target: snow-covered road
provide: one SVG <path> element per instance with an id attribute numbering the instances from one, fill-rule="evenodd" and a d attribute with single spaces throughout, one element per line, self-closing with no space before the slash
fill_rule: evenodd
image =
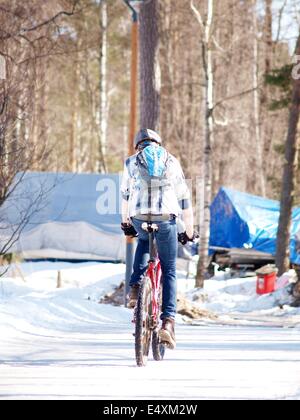
<path id="1" fill-rule="evenodd" d="M 119 284 L 124 275 L 124 266 L 113 264 L 63 264 L 37 263 L 33 265 L 23 265 L 24 280 L 16 278 L 2 278 L 0 282 L 0 399 L 230 399 L 300 399 L 300 332 L 299 313 L 288 307 L 284 312 L 275 305 L 275 297 L 266 298 L 253 296 L 253 282 L 241 280 L 241 286 L 235 285 L 237 281 L 229 283 L 210 283 L 212 304 L 222 307 L 225 314 L 228 306 L 238 309 L 263 307 L 267 310 L 220 317 L 217 321 L 202 320 L 200 325 L 186 325 L 179 315 L 176 331 L 177 335 L 177 350 L 167 350 L 165 360 L 158 363 L 150 359 L 146 367 L 139 368 L 135 366 L 133 328 L 131 321 L 131 311 L 122 307 L 99 304 L 99 297 Z M 62 270 L 63 288 L 56 289 L 57 268 Z M 223 292 L 216 292 L 216 287 L 222 288 Z M 245 302 L 248 295 L 250 302 Z M 236 301 L 239 306 L 232 304 Z"/>
<path id="2" fill-rule="evenodd" d="M 131 326 L 126 322 L 128 318 L 127 311 L 119 308 L 119 316 L 127 319 L 122 322 L 104 325 L 89 321 L 83 330 L 82 322 L 73 324 L 72 330 L 58 331 L 35 328 L 32 332 L 25 327 L 17 330 L 15 335 L 5 339 L 1 346 L 0 385 L 0 398 L 53 399 L 160 399 L 271 399 L 300 398 L 300 348 L 299 329 L 268 328 L 237 326 L 196 326 L 178 325 L 177 330 L 178 348 L 174 351 L 167 351 L 165 360 L 161 362 L 150 360 L 146 368 L 139 368 L 135 366 Z"/>

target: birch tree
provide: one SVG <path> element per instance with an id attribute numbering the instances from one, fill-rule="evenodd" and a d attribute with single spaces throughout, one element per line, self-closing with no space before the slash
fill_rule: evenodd
<path id="1" fill-rule="evenodd" d="M 258 87 L 259 83 L 259 67 L 258 38 L 257 9 L 256 11 L 257 4 L 257 0 L 252 0 L 253 31 L 253 58 L 252 62 L 253 86 L 253 97 L 254 115 L 255 137 L 255 152 L 257 164 L 256 163 L 257 171 L 258 181 L 260 188 L 260 194 L 265 197 L 266 195 L 266 190 L 264 173 L 263 164 L 263 148 L 261 138 L 261 131 L 260 108 L 260 99 Z"/>
<path id="2" fill-rule="evenodd" d="M 274 117 L 268 110 L 270 98 L 271 91 L 269 86 L 265 84 L 263 87 L 261 102 L 262 124 L 262 135 L 264 155 L 265 159 L 268 161 L 272 150 L 273 142 L 272 128 L 274 123 Z M 264 4 L 264 8 L 265 12 L 263 33 L 264 53 L 264 75 L 269 74 L 272 68 L 273 62 L 273 27 L 272 4 L 272 0 L 265 0 Z M 264 169 L 265 175 L 266 177 L 268 175 L 267 164 Z"/>
<path id="3" fill-rule="evenodd" d="M 200 26 L 201 34 L 202 64 L 204 77 L 203 88 L 203 101 L 204 119 L 203 123 L 204 129 L 204 149 L 202 166 L 203 186 L 203 197 L 199 204 L 200 208 L 200 214 L 202 214 L 202 223 L 200 227 L 199 261 L 197 266 L 196 287 L 203 287 L 203 285 L 208 264 L 208 254 L 210 230 L 210 206 L 212 198 L 212 154 L 213 132 L 214 124 L 213 120 L 214 98 L 213 52 L 213 43 L 212 39 L 214 8 L 214 0 L 207 0 L 207 19 L 204 21 L 200 12 L 195 6 L 193 0 L 191 0 L 191 7 Z"/>
<path id="4" fill-rule="evenodd" d="M 80 66 L 79 55 L 77 52 L 75 62 L 73 68 L 73 75 L 72 85 L 73 95 L 72 108 L 71 106 L 72 112 L 71 118 L 70 139 L 69 162 L 69 170 L 72 172 L 76 172 L 77 168 L 77 154 L 76 152 L 78 148 L 78 120 L 79 98 L 79 92 L 78 88 L 80 76 Z"/>

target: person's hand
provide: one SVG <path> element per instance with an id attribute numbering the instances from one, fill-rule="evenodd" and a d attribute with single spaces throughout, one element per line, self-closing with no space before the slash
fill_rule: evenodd
<path id="1" fill-rule="evenodd" d="M 134 227 L 134 226 L 129 223 L 121 223 L 121 228 L 126 236 L 135 237 L 139 236 L 138 235 Z"/>
<path id="2" fill-rule="evenodd" d="M 178 240 L 182 245 L 186 245 L 188 241 L 189 242 L 193 242 L 196 241 L 194 240 L 199 238 L 199 234 L 196 232 L 194 232 L 191 238 L 187 235 L 186 230 L 185 232 L 179 233 L 178 236 Z"/>

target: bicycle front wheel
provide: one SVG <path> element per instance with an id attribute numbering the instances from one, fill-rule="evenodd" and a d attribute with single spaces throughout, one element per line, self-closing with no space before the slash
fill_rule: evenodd
<path id="1" fill-rule="evenodd" d="M 158 329 L 154 329 L 152 335 L 152 351 L 154 360 L 159 361 L 163 360 L 165 352 L 165 346 L 161 343 L 160 338 L 158 333 Z"/>
<path id="2" fill-rule="evenodd" d="M 135 348 L 136 362 L 138 366 L 145 366 L 147 362 L 150 346 L 152 332 L 151 329 L 152 298 L 151 281 L 149 277 L 145 277 L 143 281 L 140 286 L 138 299 L 136 307 L 135 324 Z"/>
<path id="3" fill-rule="evenodd" d="M 165 350 L 165 346 L 161 343 L 158 331 L 159 331 L 159 318 L 161 313 L 162 301 L 162 283 L 160 283 L 159 291 L 158 296 L 158 308 L 159 308 L 158 312 L 157 327 L 153 330 L 152 335 L 152 352 L 154 360 L 159 361 L 163 359 L 164 358 Z"/>

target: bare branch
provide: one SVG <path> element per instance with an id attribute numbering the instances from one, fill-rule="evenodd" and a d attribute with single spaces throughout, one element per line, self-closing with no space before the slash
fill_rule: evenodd
<path id="1" fill-rule="evenodd" d="M 216 37 L 214 36 L 212 36 L 212 40 L 216 48 L 221 52 L 225 54 L 226 53 L 228 52 L 223 48 L 222 48 L 216 39 Z"/>
<path id="2" fill-rule="evenodd" d="M 5 32 L 5 35 L 0 37 L 1 40 L 6 40 L 13 37 L 22 36 L 24 37 L 24 34 L 27 33 L 35 31 L 51 23 L 55 23 L 58 18 L 62 16 L 72 16 L 76 14 L 81 12 L 82 9 L 76 10 L 76 6 L 78 5 L 79 1 L 80 0 L 74 0 L 73 6 L 71 11 L 68 11 L 64 10 L 59 12 L 50 18 L 35 25 L 31 27 L 25 28 L 21 28 L 18 32 L 14 34 Z M 8 13 L 7 9 L 5 11 Z"/>
<path id="3" fill-rule="evenodd" d="M 276 38 L 276 43 L 278 43 L 280 36 L 281 28 L 281 24 L 284 10 L 287 4 L 287 0 L 284 0 L 284 2 L 282 6 L 279 11 L 278 21 L 278 25 L 277 34 L 275 40 Z"/>
<path id="4" fill-rule="evenodd" d="M 218 119 L 214 116 L 213 115 L 214 123 L 219 126 L 226 127 L 228 126 L 229 121 L 226 117 L 224 120 L 220 120 Z"/>
<path id="5" fill-rule="evenodd" d="M 195 7 L 194 2 L 195 1 L 191 0 L 190 6 L 200 26 L 203 33 L 204 35 L 205 31 L 205 27 L 201 14 L 197 8 Z"/>
<path id="6" fill-rule="evenodd" d="M 219 106 L 223 104 L 224 102 L 235 99 L 242 96 L 252 93 L 256 90 L 260 88 L 260 86 L 256 86 L 256 87 L 249 89 L 227 97 L 222 99 L 215 103 L 214 108 L 215 109 Z"/>
<path id="7" fill-rule="evenodd" d="M 34 31 L 52 22 L 55 22 L 57 18 L 58 18 L 63 15 L 67 16 L 71 16 L 80 11 L 75 12 L 76 7 L 79 2 L 79 0 L 75 0 L 73 6 L 72 11 L 69 12 L 65 11 L 61 11 L 52 17 L 40 23 L 29 28 L 25 28 L 20 31 L 21 34 L 28 32 Z"/>

